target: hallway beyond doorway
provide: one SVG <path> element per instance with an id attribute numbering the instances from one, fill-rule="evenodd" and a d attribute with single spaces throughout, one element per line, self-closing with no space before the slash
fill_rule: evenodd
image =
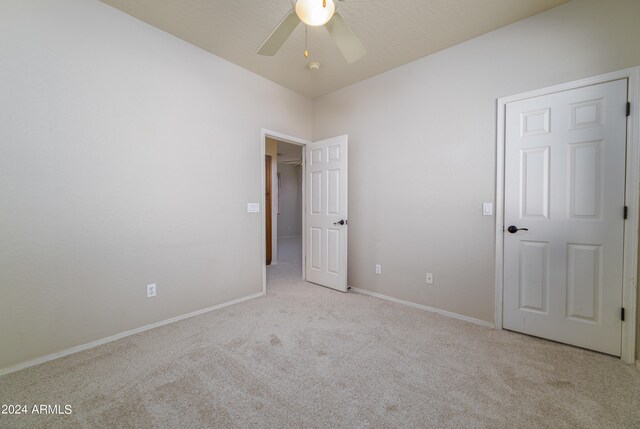
<path id="1" fill-rule="evenodd" d="M 278 240 L 278 265 L 267 266 L 267 291 L 279 284 L 288 284 L 303 281 L 302 274 L 302 237 L 292 237 L 290 238 L 283 238 Z"/>

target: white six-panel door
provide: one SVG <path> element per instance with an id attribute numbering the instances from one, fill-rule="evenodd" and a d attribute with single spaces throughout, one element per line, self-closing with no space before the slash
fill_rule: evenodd
<path id="1" fill-rule="evenodd" d="M 306 279 L 311 282 L 346 292 L 347 286 L 347 158 L 348 137 L 345 135 L 311 143 L 306 145 L 305 172 L 305 241 Z"/>
<path id="2" fill-rule="evenodd" d="M 621 322 L 624 219 L 627 79 L 615 81 L 513 102 L 506 105 L 505 135 L 505 202 L 503 327 L 509 329 L 619 356 L 621 352 Z M 510 226 L 529 229 L 511 233 L 506 229 Z"/>

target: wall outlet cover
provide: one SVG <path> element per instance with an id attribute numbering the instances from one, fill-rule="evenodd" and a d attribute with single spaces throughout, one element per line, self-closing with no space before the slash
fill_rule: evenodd
<path id="1" fill-rule="evenodd" d="M 147 290 L 147 296 L 148 298 L 157 296 L 156 295 L 157 290 L 156 285 L 156 284 L 150 284 L 146 286 Z"/>

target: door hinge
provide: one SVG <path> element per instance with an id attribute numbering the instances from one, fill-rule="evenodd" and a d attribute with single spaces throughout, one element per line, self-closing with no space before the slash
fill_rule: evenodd
<path id="1" fill-rule="evenodd" d="M 629 117 L 631 113 L 631 104 L 632 103 L 628 102 L 626 104 L 626 116 Z"/>
<path id="2" fill-rule="evenodd" d="M 622 306 L 620 315 L 621 321 L 623 321 L 625 320 L 625 308 L 623 307 Z"/>
<path id="3" fill-rule="evenodd" d="M 628 206 L 624 206 L 623 215 L 623 219 L 625 219 L 625 221 L 628 217 Z"/>

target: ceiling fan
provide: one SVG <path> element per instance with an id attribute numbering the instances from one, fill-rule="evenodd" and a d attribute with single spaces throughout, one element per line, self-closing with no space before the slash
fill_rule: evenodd
<path id="1" fill-rule="evenodd" d="M 296 0 L 292 8 L 275 28 L 258 49 L 257 54 L 271 56 L 275 55 L 300 22 L 310 26 L 325 26 L 348 64 L 352 63 L 363 57 L 367 53 L 365 48 L 337 11 L 336 0 Z"/>

